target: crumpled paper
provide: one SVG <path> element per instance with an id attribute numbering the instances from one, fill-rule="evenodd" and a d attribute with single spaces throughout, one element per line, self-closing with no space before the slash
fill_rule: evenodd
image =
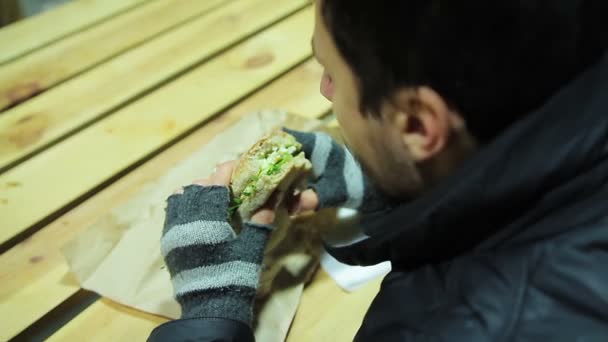
<path id="1" fill-rule="evenodd" d="M 147 185 L 127 203 L 118 207 L 90 227 L 76 239 L 65 246 L 62 250 L 73 273 L 84 288 L 128 306 L 170 318 L 179 318 L 180 308 L 174 298 L 170 279 L 161 256 L 159 244 L 164 220 L 165 199 L 178 188 L 210 174 L 217 163 L 236 159 L 261 137 L 278 127 L 285 126 L 300 130 L 324 130 L 320 121 L 307 119 L 275 111 L 265 111 L 247 115 L 240 121 L 216 137 L 200 150 L 176 166 L 161 178 Z M 327 212 L 322 215 L 314 215 L 294 222 L 285 238 L 272 250 L 266 251 L 265 262 L 268 268 L 263 271 L 261 285 L 268 288 L 269 295 L 259 298 L 256 304 L 255 336 L 258 341 L 284 341 L 300 300 L 304 285 L 318 265 L 320 249 L 319 227 L 327 227 L 334 223 L 335 213 Z"/>

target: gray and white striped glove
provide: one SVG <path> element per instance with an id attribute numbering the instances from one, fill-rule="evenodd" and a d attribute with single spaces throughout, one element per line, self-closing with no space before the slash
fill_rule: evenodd
<path id="1" fill-rule="evenodd" d="M 169 197 L 166 212 L 166 217 L 161 244 L 161 251 L 171 276 L 176 298 L 182 308 L 182 318 L 223 318 L 241 321 L 251 326 L 253 303 L 259 282 L 264 250 L 273 226 L 245 223 L 241 233 L 237 236 L 229 223 L 230 192 L 226 186 L 207 186 L 191 185 L 184 188 L 183 194 L 175 194 Z"/>
<path id="2" fill-rule="evenodd" d="M 309 183 L 309 187 L 315 191 L 319 200 L 319 209 L 330 207 L 343 207 L 357 210 L 360 214 L 371 214 L 383 212 L 392 206 L 391 201 L 380 192 L 363 172 L 362 168 L 353 155 L 346 147 L 336 142 L 327 134 L 319 132 L 310 133 L 297 131 L 284 128 L 286 132 L 294 136 L 298 142 L 302 144 L 305 155 L 311 162 L 313 167 L 314 179 Z"/>

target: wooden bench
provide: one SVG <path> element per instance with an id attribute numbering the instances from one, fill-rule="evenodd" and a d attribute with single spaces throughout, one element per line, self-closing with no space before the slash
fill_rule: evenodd
<path id="1" fill-rule="evenodd" d="M 98 219 L 136 194 L 141 186 L 160 177 L 171 168 L 249 112 L 263 108 L 283 108 L 293 113 L 313 118 L 323 118 L 329 113 L 330 104 L 317 93 L 322 69 L 311 59 L 310 42 L 313 20 L 313 10 L 308 0 L 164 0 L 94 1 L 78 0 L 52 11 L 0 29 L 0 254 L 0 341 L 50 338 L 59 341 L 103 341 L 142 340 L 164 319 L 134 310 L 82 290 L 70 273 L 60 251 L 61 247 Z M 375 282 L 352 294 L 341 291 L 325 273 L 320 271 L 305 292 L 289 336 L 290 341 L 348 340 L 352 338 L 380 283 Z"/>

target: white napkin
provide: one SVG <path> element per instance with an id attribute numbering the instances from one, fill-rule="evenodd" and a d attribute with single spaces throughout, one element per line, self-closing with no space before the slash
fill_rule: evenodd
<path id="1" fill-rule="evenodd" d="M 371 281 L 387 274 L 391 271 L 391 264 L 389 260 L 376 265 L 363 267 L 361 266 L 351 266 L 340 262 L 330 255 L 327 251 L 323 250 L 321 257 L 321 265 L 323 268 L 340 287 L 347 291 L 351 292 Z M 338 212 L 338 217 L 344 226 L 339 237 L 325 237 L 334 240 L 333 244 L 341 244 L 339 241 L 349 240 L 354 241 L 360 240 L 362 233 L 356 229 L 351 229 L 356 225 L 357 217 L 357 212 L 350 209 L 341 208 Z M 349 233 L 344 233 L 350 231 Z"/>
<path id="2" fill-rule="evenodd" d="M 359 266 L 352 266 L 341 263 L 324 250 L 321 259 L 321 264 L 323 268 L 339 286 L 345 290 L 350 292 L 354 291 L 365 284 L 377 278 L 388 274 L 391 270 L 391 264 L 389 260 L 376 265 L 363 267 Z"/>

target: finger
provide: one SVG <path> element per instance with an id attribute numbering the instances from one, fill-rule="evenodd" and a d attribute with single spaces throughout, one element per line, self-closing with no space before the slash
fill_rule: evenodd
<path id="1" fill-rule="evenodd" d="M 271 224 L 274 222 L 276 215 L 276 210 L 282 201 L 284 196 L 284 192 L 279 191 L 275 191 L 264 205 L 255 212 L 251 219 L 252 222 L 259 224 Z"/>
<path id="2" fill-rule="evenodd" d="M 216 171 L 211 177 L 211 181 L 212 185 L 229 186 L 233 171 L 236 165 L 236 161 L 230 161 L 221 164 L 217 166 Z"/>
<path id="3" fill-rule="evenodd" d="M 172 193 L 175 194 L 183 194 L 184 192 L 184 191 L 183 187 L 181 187 L 177 189 Z"/>
<path id="4" fill-rule="evenodd" d="M 318 196 L 314 190 L 308 189 L 296 195 L 292 200 L 288 208 L 289 213 L 292 215 L 301 213 L 309 211 L 316 211 L 319 205 L 319 201 Z"/>
<path id="5" fill-rule="evenodd" d="M 276 215 L 274 210 L 267 208 L 263 208 L 259 210 L 251 217 L 251 222 L 264 225 L 271 224 L 274 222 L 275 218 Z"/>

